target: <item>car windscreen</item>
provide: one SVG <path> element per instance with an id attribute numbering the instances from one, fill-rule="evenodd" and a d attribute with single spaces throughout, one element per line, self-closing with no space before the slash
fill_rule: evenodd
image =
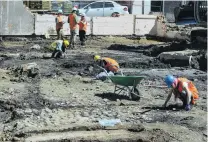
<path id="1" fill-rule="evenodd" d="M 90 8 L 94 9 L 97 8 L 103 8 L 103 2 L 94 2 L 96 3 L 92 3 L 90 6 L 89 4 Z"/>
<path id="2" fill-rule="evenodd" d="M 120 3 L 112 2 L 115 7 L 121 6 L 123 5 L 118 4 Z"/>

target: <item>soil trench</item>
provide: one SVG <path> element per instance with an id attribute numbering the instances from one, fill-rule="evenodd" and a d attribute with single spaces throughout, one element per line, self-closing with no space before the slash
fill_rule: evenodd
<path id="1" fill-rule="evenodd" d="M 50 58 L 51 52 L 47 47 L 54 41 L 51 39 L 6 37 L 0 47 L 0 135 L 0 141 L 93 141 L 106 142 L 115 141 L 164 142 L 187 141 L 205 142 L 207 138 L 207 121 L 206 117 L 207 113 L 207 50 L 204 48 L 197 48 L 197 43 L 192 44 L 190 43 L 173 41 L 163 42 L 152 40 L 142 39 L 134 37 L 129 38 L 121 37 L 88 37 L 85 48 L 78 44 L 76 49 L 68 49 L 64 58 L 58 59 L 54 59 Z M 95 76 L 102 71 L 94 65 L 92 56 L 96 54 L 116 59 L 119 63 L 122 71 L 126 76 L 137 76 L 141 75 L 146 77 L 137 87 L 141 95 L 139 100 L 131 100 L 126 92 L 120 95 L 114 93 L 114 84 L 109 80 L 106 81 L 94 80 Z M 199 99 L 191 111 L 186 111 L 180 107 L 181 103 L 175 107 L 173 97 L 166 108 L 162 107 L 168 94 L 169 89 L 164 82 L 164 77 L 169 74 L 181 77 L 186 77 L 195 84 L 199 92 Z M 98 121 L 106 119 L 118 119 L 122 122 L 112 127 L 102 126 Z"/>

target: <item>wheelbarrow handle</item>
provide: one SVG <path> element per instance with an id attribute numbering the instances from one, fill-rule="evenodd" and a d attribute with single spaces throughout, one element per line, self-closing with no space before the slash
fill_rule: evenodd
<path id="1" fill-rule="evenodd" d="M 124 76 L 124 75 L 121 69 L 118 70 L 120 71 L 122 76 Z"/>

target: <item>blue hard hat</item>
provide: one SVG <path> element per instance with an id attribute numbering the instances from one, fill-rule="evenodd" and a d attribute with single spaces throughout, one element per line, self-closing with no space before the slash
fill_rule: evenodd
<path id="1" fill-rule="evenodd" d="M 168 87 L 172 87 L 171 86 L 174 82 L 176 78 L 175 77 L 171 75 L 167 75 L 165 79 L 165 81 Z"/>

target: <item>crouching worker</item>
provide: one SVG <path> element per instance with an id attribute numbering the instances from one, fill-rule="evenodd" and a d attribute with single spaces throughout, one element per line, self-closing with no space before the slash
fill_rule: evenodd
<path id="1" fill-rule="evenodd" d="M 196 104 L 196 100 L 199 98 L 197 89 L 193 83 L 189 80 L 185 78 L 175 78 L 175 77 L 171 75 L 167 75 L 169 76 L 166 76 L 165 81 L 168 87 L 171 87 L 171 90 L 163 106 L 166 107 L 166 106 L 172 95 L 173 93 L 175 97 L 176 105 L 177 105 L 179 99 L 183 102 L 183 106 L 187 111 L 190 110 L 192 105 Z"/>
<path id="2" fill-rule="evenodd" d="M 69 41 L 67 40 L 57 40 L 56 43 L 56 47 L 54 51 L 55 52 L 53 52 L 51 57 L 54 58 L 61 58 L 63 54 L 63 52 L 64 54 L 66 49 L 69 45 Z"/>
<path id="3" fill-rule="evenodd" d="M 97 64 L 99 66 L 105 69 L 107 71 L 105 72 L 106 71 L 99 73 L 96 77 L 96 79 L 104 80 L 108 77 L 106 76 L 112 76 L 117 73 L 118 73 L 119 68 L 119 64 L 113 59 L 105 57 L 102 57 L 98 55 L 94 55 L 96 56 L 93 56 L 94 60 Z"/>

